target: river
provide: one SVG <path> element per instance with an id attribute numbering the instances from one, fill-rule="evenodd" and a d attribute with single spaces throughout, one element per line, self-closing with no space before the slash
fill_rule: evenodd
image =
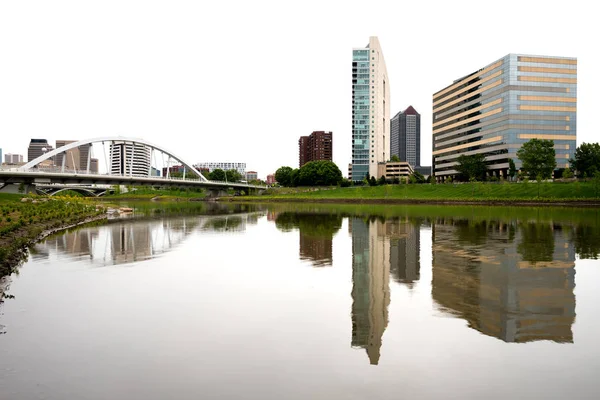
<path id="1" fill-rule="evenodd" d="M 600 213 L 599 209 L 320 205 L 300 204 L 243 205 L 134 203 L 134 215 L 53 236 L 33 247 L 28 261 L 12 276 L 7 298 L 0 310 L 0 399 L 305 399 L 498 398 L 600 398 L 600 347 L 596 344 L 600 335 Z"/>

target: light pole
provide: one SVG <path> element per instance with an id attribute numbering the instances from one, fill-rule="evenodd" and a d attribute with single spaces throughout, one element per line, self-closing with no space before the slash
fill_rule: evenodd
<path id="1" fill-rule="evenodd" d="M 44 157 L 48 149 L 45 147 L 44 146 L 41 150 L 43 154 L 42 154 Z"/>

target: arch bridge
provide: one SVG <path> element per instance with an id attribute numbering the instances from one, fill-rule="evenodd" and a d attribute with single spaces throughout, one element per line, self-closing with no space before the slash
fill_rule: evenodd
<path id="1" fill-rule="evenodd" d="M 74 142 L 50 151 L 20 167 L 0 171 L 0 192 L 16 184 L 34 185 L 48 188 L 57 185 L 69 186 L 72 191 L 79 184 L 83 192 L 90 191 L 91 185 L 119 185 L 142 186 L 197 188 L 207 189 L 212 196 L 222 195 L 226 189 L 230 188 L 248 193 L 251 191 L 259 193 L 267 187 L 239 182 L 215 181 L 208 180 L 192 165 L 162 146 L 157 145 L 140 138 L 110 137 L 100 137 Z M 107 173 L 103 174 L 91 171 L 91 149 L 94 144 L 101 144 Z M 71 169 L 67 167 L 67 160 L 71 150 L 86 149 L 87 161 L 85 169 Z M 163 162 L 167 157 L 165 177 L 153 174 L 153 163 L 159 155 Z M 171 165 L 183 165 L 183 173 L 181 177 L 171 177 Z M 57 159 L 62 160 L 58 166 L 52 162 Z M 106 145 L 109 145 L 109 155 L 106 154 Z"/>

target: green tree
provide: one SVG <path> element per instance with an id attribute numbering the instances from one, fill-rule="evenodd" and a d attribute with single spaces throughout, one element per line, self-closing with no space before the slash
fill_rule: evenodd
<path id="1" fill-rule="evenodd" d="M 411 176 L 414 183 L 419 183 L 419 184 L 427 182 L 424 176 L 419 172 L 415 170 Z"/>
<path id="2" fill-rule="evenodd" d="M 386 180 L 384 175 L 382 175 L 378 180 L 378 185 L 384 185 L 386 184 Z"/>
<path id="3" fill-rule="evenodd" d="M 577 175 L 582 178 L 585 173 L 588 176 L 593 176 L 595 171 L 600 171 L 600 143 L 583 143 L 576 149 L 575 158 L 570 160 L 570 163 L 577 172 Z"/>
<path id="4" fill-rule="evenodd" d="M 221 169 L 216 169 L 211 172 L 210 171 L 209 178 L 210 180 L 219 181 L 225 181 L 226 177 L 225 171 L 224 171 Z"/>
<path id="5" fill-rule="evenodd" d="M 281 166 L 275 173 L 275 179 L 281 186 L 288 187 L 292 186 L 292 174 L 293 170 L 291 167 L 287 166 Z"/>
<path id="6" fill-rule="evenodd" d="M 396 155 L 392 155 L 390 161 L 393 162 L 400 162 L 400 160 L 398 156 Z"/>
<path id="7" fill-rule="evenodd" d="M 514 178 L 517 174 L 517 172 L 515 164 L 512 158 L 511 157 L 508 161 L 509 164 L 508 175 L 511 179 L 512 181 Z"/>
<path id="8" fill-rule="evenodd" d="M 377 181 L 375 177 L 373 176 L 371 176 L 368 181 L 369 185 L 372 186 L 377 186 Z"/>
<path id="9" fill-rule="evenodd" d="M 485 163 L 485 156 L 482 154 L 476 154 L 472 155 L 461 155 L 458 159 L 458 164 L 455 168 L 461 175 L 462 180 L 471 181 L 472 179 L 479 180 L 484 180 L 487 171 L 487 167 Z"/>
<path id="10" fill-rule="evenodd" d="M 556 166 L 554 142 L 551 140 L 532 139 L 523 144 L 521 148 L 517 151 L 517 155 L 522 163 L 522 170 L 531 178 L 536 178 L 539 174 L 542 179 L 550 179 Z"/>
<path id="11" fill-rule="evenodd" d="M 600 171 L 595 171 L 593 177 L 593 182 L 595 190 L 595 196 L 598 197 L 599 197 L 600 187 Z"/>
<path id="12" fill-rule="evenodd" d="M 336 185 L 342 181 L 343 177 L 341 172 L 335 163 L 328 161 L 312 161 L 305 164 L 298 170 L 297 179 L 297 184 L 301 186 L 321 186 Z"/>
<path id="13" fill-rule="evenodd" d="M 573 177 L 574 175 L 571 169 L 567 167 L 563 172 L 562 177 L 566 179 L 574 178 Z"/>
<path id="14" fill-rule="evenodd" d="M 229 182 L 238 182 L 242 179 L 242 175 L 236 170 L 234 169 L 230 169 L 225 172 L 226 176 L 226 180 Z"/>

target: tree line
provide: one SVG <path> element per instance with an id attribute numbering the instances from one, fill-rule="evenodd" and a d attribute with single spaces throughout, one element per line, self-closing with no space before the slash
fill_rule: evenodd
<path id="1" fill-rule="evenodd" d="M 328 161 L 312 161 L 305 164 L 301 168 L 294 169 L 288 166 L 283 166 L 278 169 L 275 174 L 275 180 L 282 186 L 288 187 L 307 186 L 329 186 L 341 184 L 344 179 L 341 172 L 335 163 Z"/>
<path id="2" fill-rule="evenodd" d="M 541 180 L 550 179 L 556 168 L 556 154 L 553 140 L 532 139 L 522 145 L 516 154 L 522 165 L 521 170 L 517 171 L 513 160 L 509 159 L 508 176 L 513 179 L 519 175 L 523 178 Z M 594 177 L 600 174 L 600 145 L 596 143 L 584 143 L 576 149 L 575 156 L 569 162 L 572 168 L 561 170 L 563 178 L 571 178 L 575 176 L 582 178 Z M 488 170 L 484 154 L 476 154 L 472 155 L 461 155 L 458 159 L 458 164 L 455 168 L 459 173 L 458 179 L 464 181 L 476 181 L 485 180 Z"/>

